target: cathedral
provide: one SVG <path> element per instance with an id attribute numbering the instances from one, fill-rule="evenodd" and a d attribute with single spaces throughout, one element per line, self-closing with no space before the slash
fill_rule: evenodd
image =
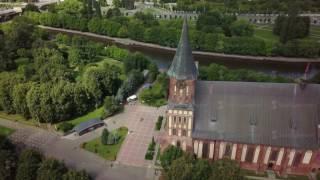
<path id="1" fill-rule="evenodd" d="M 268 83 L 246 82 L 203 81 L 198 79 L 198 68 L 193 59 L 191 47 L 189 43 L 187 22 L 185 18 L 179 44 L 173 61 L 167 73 L 170 79 L 168 106 L 166 113 L 166 133 L 162 147 L 170 145 L 180 146 L 183 150 L 193 153 L 198 157 L 213 161 L 224 158 L 229 158 L 238 162 L 242 168 L 259 172 L 270 170 L 282 175 L 287 174 L 305 175 L 309 172 L 320 169 L 320 153 L 319 149 L 320 129 L 319 119 L 320 113 L 320 85 L 314 84 L 302 85 L 291 83 Z"/>

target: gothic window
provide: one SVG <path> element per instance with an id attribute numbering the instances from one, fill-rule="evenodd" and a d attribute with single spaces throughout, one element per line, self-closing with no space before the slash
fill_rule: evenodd
<path id="1" fill-rule="evenodd" d="M 297 152 L 294 158 L 293 165 L 295 167 L 296 167 L 300 164 L 302 157 L 302 153 L 298 152 Z"/>
<path id="2" fill-rule="evenodd" d="M 255 148 L 253 147 L 249 147 L 247 151 L 247 152 L 246 156 L 245 161 L 249 163 L 252 163 L 254 155 Z"/>
<path id="3" fill-rule="evenodd" d="M 183 123 L 186 124 L 186 117 L 184 117 Z"/>
<path id="4" fill-rule="evenodd" d="M 173 136 L 177 135 L 176 129 L 172 129 L 172 135 L 175 135 Z"/>
<path id="5" fill-rule="evenodd" d="M 181 123 L 181 117 L 178 117 L 178 121 L 180 125 Z"/>
<path id="6" fill-rule="evenodd" d="M 209 144 L 205 142 L 203 143 L 202 158 L 208 158 L 209 156 Z"/>
<path id="7" fill-rule="evenodd" d="M 177 141 L 177 147 L 181 147 L 181 142 L 179 141 Z"/>
<path id="8" fill-rule="evenodd" d="M 230 143 L 227 143 L 225 149 L 224 156 L 227 157 L 231 157 L 232 150 L 231 145 Z"/>
<path id="9" fill-rule="evenodd" d="M 174 125 L 176 122 L 176 116 L 174 116 L 173 119 Z"/>
<path id="10" fill-rule="evenodd" d="M 187 136 L 187 132 L 184 128 L 182 131 L 182 136 Z"/>
<path id="11" fill-rule="evenodd" d="M 273 150 L 270 157 L 270 161 L 276 161 L 278 156 L 278 150 Z"/>

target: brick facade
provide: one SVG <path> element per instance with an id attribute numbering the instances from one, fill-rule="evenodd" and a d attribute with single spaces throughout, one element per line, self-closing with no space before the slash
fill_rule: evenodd
<path id="1" fill-rule="evenodd" d="M 185 104 L 192 103 L 193 101 L 195 90 L 195 80 L 177 80 L 174 78 L 170 78 L 169 93 L 169 98 L 171 102 L 179 104 Z"/>
<path id="2" fill-rule="evenodd" d="M 229 158 L 234 160 L 238 162 L 241 168 L 251 170 L 262 173 L 267 170 L 272 170 L 281 175 L 291 174 L 298 175 L 305 175 L 309 173 L 314 169 L 319 169 L 320 151 L 302 150 L 298 150 L 289 148 L 281 147 L 273 147 L 265 145 L 232 143 L 233 142 L 216 141 L 200 139 L 193 139 L 193 151 L 189 151 L 196 154 L 198 158 L 202 158 L 207 159 L 213 161 L 218 160 L 224 158 Z M 203 152 L 206 151 L 210 152 L 211 150 L 207 150 L 203 148 L 203 144 L 214 144 L 206 147 L 213 148 L 213 157 L 205 157 Z M 231 153 L 226 153 L 226 144 L 231 148 Z M 199 145 L 202 144 L 201 150 Z"/>

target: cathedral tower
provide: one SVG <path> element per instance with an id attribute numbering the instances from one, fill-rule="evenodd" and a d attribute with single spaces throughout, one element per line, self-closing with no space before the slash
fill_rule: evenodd
<path id="1" fill-rule="evenodd" d="M 192 138 L 193 120 L 195 87 L 196 82 L 198 74 L 198 71 L 193 59 L 191 47 L 189 43 L 187 18 L 184 19 L 183 27 L 180 40 L 175 56 L 171 65 L 167 73 L 170 78 L 169 91 L 169 95 L 168 108 L 166 116 L 167 122 L 167 133 L 170 137 L 168 143 L 182 147 L 183 150 L 192 149 Z"/>
<path id="2" fill-rule="evenodd" d="M 198 76 L 198 72 L 192 56 L 192 50 L 189 41 L 188 33 L 188 29 L 187 18 L 184 19 L 183 27 L 180 40 L 175 56 L 171 65 L 167 73 L 169 75 L 170 79 L 169 102 L 177 104 L 192 104 L 193 102 L 195 86 L 195 82 Z"/>

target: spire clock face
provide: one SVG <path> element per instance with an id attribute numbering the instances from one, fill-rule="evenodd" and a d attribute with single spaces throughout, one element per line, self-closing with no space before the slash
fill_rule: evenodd
<path id="1" fill-rule="evenodd" d="M 184 81 L 178 80 L 177 83 L 177 88 L 180 89 L 184 89 L 186 86 L 186 82 Z"/>

